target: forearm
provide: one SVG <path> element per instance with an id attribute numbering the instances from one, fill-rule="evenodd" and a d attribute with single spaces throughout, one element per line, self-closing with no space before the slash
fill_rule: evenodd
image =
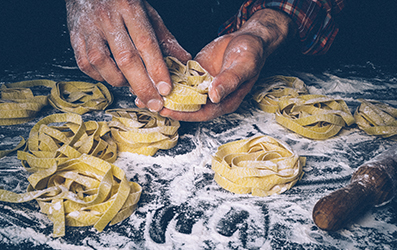
<path id="1" fill-rule="evenodd" d="M 297 36 L 300 41 L 301 53 L 311 55 L 319 55 L 324 54 L 328 51 L 334 40 L 339 30 L 337 20 L 338 17 L 344 8 L 344 4 L 345 0 L 324 0 L 320 1 L 308 0 L 246 0 L 241 6 L 236 15 L 231 18 L 220 27 L 218 33 L 222 35 L 238 31 L 257 11 L 264 9 L 272 9 L 280 11 L 290 17 L 293 23 L 298 27 Z"/>
<path id="2" fill-rule="evenodd" d="M 281 11 L 276 10 L 272 9 L 263 9 L 255 12 L 248 21 L 243 24 L 241 28 L 236 32 L 241 33 L 249 33 L 261 38 L 263 42 L 264 52 L 266 57 L 272 53 L 283 44 L 287 42 L 296 35 L 297 29 L 295 24 L 290 17 Z"/>

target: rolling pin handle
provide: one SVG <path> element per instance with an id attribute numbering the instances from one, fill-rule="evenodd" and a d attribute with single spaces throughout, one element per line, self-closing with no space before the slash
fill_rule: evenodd
<path id="1" fill-rule="evenodd" d="M 317 202 L 313 210 L 313 219 L 316 225 L 323 230 L 336 231 L 343 227 L 348 221 L 352 220 L 362 214 L 366 210 L 373 205 L 374 199 L 374 189 L 370 187 L 367 183 L 360 181 L 354 181 L 347 186 L 336 191 L 327 196 L 324 197 Z"/>
<path id="2" fill-rule="evenodd" d="M 349 222 L 361 215 L 374 206 L 382 204 L 390 200 L 395 196 L 397 179 L 397 163 L 391 158 L 386 157 L 377 161 L 367 163 L 361 166 L 355 171 L 349 184 L 345 187 L 335 191 L 319 200 L 314 206 L 312 215 L 315 223 L 318 227 L 325 230 L 334 231 L 339 230 Z"/>

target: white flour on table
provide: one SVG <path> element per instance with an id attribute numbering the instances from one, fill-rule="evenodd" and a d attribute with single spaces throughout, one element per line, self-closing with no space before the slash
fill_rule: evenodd
<path id="1" fill-rule="evenodd" d="M 152 157 L 122 152 L 115 164 L 125 171 L 129 179 L 137 182 L 144 188 L 137 211 L 130 218 L 99 233 L 91 227 L 79 228 L 67 228 L 65 237 L 57 239 L 51 237 L 52 223 L 41 213 L 35 201 L 23 204 L 0 203 L 0 243 L 8 247 L 18 246 L 42 249 L 313 249 L 391 249 L 396 248 L 397 222 L 396 201 L 372 210 L 360 220 L 337 232 L 330 233 L 318 229 L 312 221 L 311 213 L 315 203 L 330 192 L 346 185 L 355 169 L 393 144 L 390 140 L 367 135 L 354 126 L 344 129 L 335 137 L 322 141 L 314 141 L 290 132 L 275 122 L 273 114 L 267 114 L 255 107 L 251 101 L 246 100 L 236 112 L 208 122 L 198 123 L 181 123 L 179 143 L 172 149 L 165 151 L 161 150 Z M 282 194 L 268 197 L 253 197 L 249 195 L 237 195 L 224 190 L 215 183 L 211 166 L 211 157 L 222 144 L 256 135 L 264 134 L 286 141 L 299 155 L 308 157 L 303 178 L 290 190 Z M 298 72 L 282 73 L 300 77 L 307 85 L 312 94 L 324 94 L 345 100 L 353 112 L 359 104 L 358 97 L 382 101 L 396 106 L 397 89 L 396 76 L 381 74 L 367 76 L 355 75 L 353 69 L 346 67 L 346 72 L 328 72 L 321 74 Z M 56 64 L 43 70 L 18 73 L 10 72 L 0 80 L 6 82 L 40 78 L 56 80 L 90 80 L 73 67 Z M 0 160 L 0 187 L 17 192 L 24 192 L 28 184 L 28 175 L 14 154 Z M 21 126 L 0 127 L 0 148 L 5 149 L 17 144 L 19 135 L 27 137 L 30 128 L 38 119 Z M 126 88 L 112 88 L 116 101 L 112 108 L 124 108 L 133 107 L 132 97 Z M 86 120 L 110 119 L 99 111 L 82 117 Z M 55 111 L 48 109 L 43 112 L 43 117 Z"/>

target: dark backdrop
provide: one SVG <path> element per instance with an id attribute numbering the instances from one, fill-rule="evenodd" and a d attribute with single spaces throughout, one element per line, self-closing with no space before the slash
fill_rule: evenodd
<path id="1" fill-rule="evenodd" d="M 29 65 L 33 66 L 62 60 L 70 61 L 73 57 L 66 25 L 66 13 L 64 0 L 14 0 L 12 1 L 2 1 L 0 11 L 0 69 L 2 73 L 6 69 Z M 327 55 L 319 57 L 303 57 L 296 53 L 296 48 L 290 50 L 288 54 L 280 54 L 274 59 L 274 63 L 307 66 L 314 65 L 337 66 L 341 63 L 365 63 L 369 61 L 378 64 L 395 64 L 397 59 L 397 33 L 395 13 L 396 5 L 394 0 L 380 1 L 355 1 L 349 0 L 344 14 L 341 19 L 341 29 L 336 41 Z M 152 4 L 162 16 L 166 24 L 182 45 L 194 55 L 206 44 L 216 37 L 216 33 L 219 25 L 235 13 L 242 1 L 220 0 L 152 0 Z"/>

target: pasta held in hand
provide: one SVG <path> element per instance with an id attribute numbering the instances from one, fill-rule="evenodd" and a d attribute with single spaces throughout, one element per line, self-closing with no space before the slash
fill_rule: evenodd
<path id="1" fill-rule="evenodd" d="M 173 90 L 168 96 L 164 97 L 164 107 L 173 110 L 191 112 L 199 110 L 203 104 L 206 104 L 207 98 L 208 88 L 214 78 L 197 62 L 193 60 L 188 61 L 186 65 L 182 64 L 180 61 L 173 57 L 166 57 L 165 60 L 170 72 L 171 78 L 173 85 Z"/>

